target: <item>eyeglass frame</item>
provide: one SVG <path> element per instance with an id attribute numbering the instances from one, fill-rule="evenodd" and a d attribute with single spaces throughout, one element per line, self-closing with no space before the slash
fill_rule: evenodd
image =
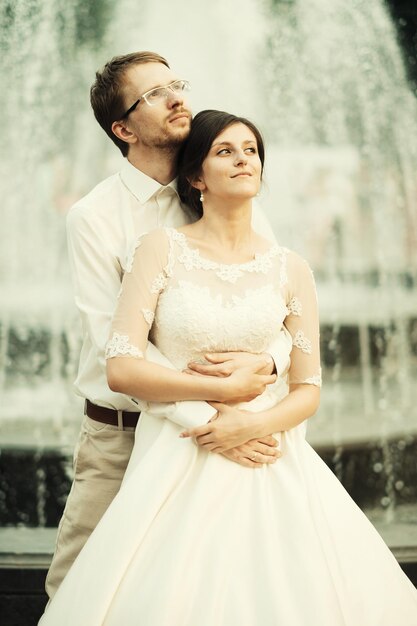
<path id="1" fill-rule="evenodd" d="M 138 99 L 119 119 L 125 119 L 129 114 L 135 110 L 141 100 L 144 100 L 149 107 L 155 106 L 155 104 L 150 104 L 146 98 L 148 95 L 154 91 L 161 90 L 166 90 L 170 89 L 175 94 L 171 86 L 177 83 L 184 83 L 183 91 L 186 89 L 190 89 L 190 85 L 189 81 L 182 79 L 178 79 L 173 81 L 167 85 L 159 87 L 152 88 L 143 94 Z"/>

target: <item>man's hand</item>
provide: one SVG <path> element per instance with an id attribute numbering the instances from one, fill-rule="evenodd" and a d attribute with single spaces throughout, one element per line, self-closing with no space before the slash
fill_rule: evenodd
<path id="1" fill-rule="evenodd" d="M 278 447 L 278 442 L 272 435 L 258 440 L 254 439 L 242 445 L 224 452 L 221 454 L 226 458 L 243 466 L 251 468 L 261 468 L 263 465 L 275 463 L 281 455 L 281 452 Z"/>
<path id="2" fill-rule="evenodd" d="M 230 403 L 247 402 L 262 394 L 266 389 L 267 385 L 274 384 L 277 378 L 276 374 L 266 374 L 262 373 L 265 368 L 270 369 L 270 365 L 271 357 L 259 355 L 250 354 L 246 364 L 241 363 L 240 367 L 230 369 L 231 374 L 210 374 L 207 376 L 215 376 L 220 378 L 216 400 L 225 403 Z M 206 376 L 208 375 L 195 370 L 185 369 L 184 373 L 197 376 Z M 207 366 L 200 365 L 201 370 Z"/>
<path id="3" fill-rule="evenodd" d="M 250 366 L 262 359 L 264 363 L 263 367 L 257 372 L 266 375 L 270 375 L 275 373 L 275 364 L 272 356 L 266 353 L 260 354 L 254 354 L 247 352 L 224 352 L 222 353 L 208 353 L 204 355 L 206 360 L 210 363 L 204 364 L 193 362 L 189 363 L 186 372 L 190 374 L 198 374 L 222 377 L 230 376 L 234 372 L 239 369 Z"/>

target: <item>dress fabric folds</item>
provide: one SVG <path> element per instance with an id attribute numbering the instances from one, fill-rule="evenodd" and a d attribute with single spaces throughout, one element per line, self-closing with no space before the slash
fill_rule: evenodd
<path id="1" fill-rule="evenodd" d="M 134 449 L 121 490 L 86 544 L 39 623 L 45 626 L 323 626 L 417 626 L 417 593 L 374 528 L 306 440 L 304 423 L 278 435 L 282 456 L 275 464 L 256 469 L 246 468 L 196 446 L 192 440 L 178 437 L 184 426 L 144 412 L 139 421 Z M 256 255 L 253 261 L 239 265 L 222 265 L 203 257 L 177 229 L 164 229 L 142 237 L 132 258 L 131 271 L 125 278 L 108 346 L 108 355 L 142 359 L 149 331 L 155 344 L 179 370 L 208 351 L 243 350 L 262 353 L 282 331 L 292 340 L 291 365 L 263 395 L 242 407 L 252 412 L 271 407 L 288 395 L 289 383 L 320 384 L 317 308 L 314 281 L 306 263 L 294 253 L 275 245 Z"/>

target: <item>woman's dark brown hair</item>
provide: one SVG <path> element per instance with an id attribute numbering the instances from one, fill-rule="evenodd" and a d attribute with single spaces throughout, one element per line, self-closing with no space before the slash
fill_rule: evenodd
<path id="1" fill-rule="evenodd" d="M 217 110 L 205 110 L 198 113 L 193 120 L 189 136 L 181 148 L 178 159 L 178 192 L 182 201 L 188 206 L 193 216 L 201 217 L 203 213 L 203 208 L 200 198 L 200 191 L 193 187 L 190 182 L 196 180 L 201 173 L 203 163 L 216 137 L 228 127 L 237 123 L 242 123 L 250 129 L 255 136 L 263 171 L 265 152 L 264 145 L 261 133 L 254 124 L 245 118 Z"/>

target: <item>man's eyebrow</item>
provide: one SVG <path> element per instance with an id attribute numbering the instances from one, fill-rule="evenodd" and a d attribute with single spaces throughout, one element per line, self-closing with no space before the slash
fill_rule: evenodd
<path id="1" fill-rule="evenodd" d="M 149 91 L 151 91 L 155 89 L 157 89 L 166 85 L 157 84 L 159 85 L 155 85 L 147 89 L 146 89 L 145 93 Z"/>

